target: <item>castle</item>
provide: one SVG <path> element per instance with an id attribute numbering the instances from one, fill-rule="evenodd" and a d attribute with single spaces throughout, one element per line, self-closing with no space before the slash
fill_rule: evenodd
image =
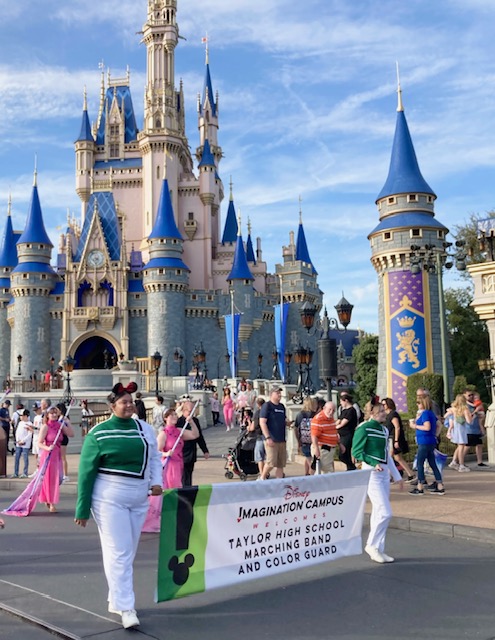
<path id="1" fill-rule="evenodd" d="M 0 378 L 18 374 L 18 356 L 22 356 L 22 375 L 45 370 L 71 356 L 77 369 L 103 369 L 116 362 L 161 353 L 168 375 L 179 375 L 191 367 L 193 353 L 205 352 L 211 378 L 227 376 L 225 319 L 233 310 L 240 318 L 235 374 L 247 377 L 272 377 L 272 351 L 275 345 L 274 308 L 282 300 L 290 304 L 283 339 L 279 345 L 278 364 L 284 369 L 284 349 L 295 350 L 300 343 L 315 345 L 300 323 L 299 306 L 307 301 L 319 310 L 323 301 L 315 267 L 311 261 L 300 215 L 297 236 L 292 233 L 274 273 L 268 273 L 260 237 L 253 243 L 250 226 L 244 241 L 241 222 L 237 217 L 231 184 L 225 221 L 222 225 L 221 208 L 226 189 L 221 177 L 222 149 L 218 135 L 220 119 L 219 97 L 214 91 L 207 50 L 203 95 L 198 101 L 198 141 L 193 157 L 185 133 L 184 93 L 181 81 L 177 89 L 174 75 L 179 29 L 176 19 L 177 0 L 149 0 L 142 36 L 146 49 L 146 75 L 144 121 L 139 129 L 134 111 L 129 78 L 106 78 L 102 71 L 100 104 L 95 124 L 91 125 L 85 95 L 80 132 L 75 143 L 76 190 L 81 200 L 81 222 L 69 221 L 55 256 L 51 256 L 54 246 L 45 229 L 36 175 L 24 231 L 14 231 L 9 208 L 0 247 Z"/>

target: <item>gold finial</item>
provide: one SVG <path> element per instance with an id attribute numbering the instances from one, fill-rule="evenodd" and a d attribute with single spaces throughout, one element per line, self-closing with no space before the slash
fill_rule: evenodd
<path id="1" fill-rule="evenodd" d="M 34 171 L 34 175 L 33 186 L 37 187 L 37 154 L 35 154 Z"/>
<path id="2" fill-rule="evenodd" d="M 402 92 L 400 82 L 399 64 L 397 60 L 396 62 L 397 84 L 398 103 L 397 112 L 404 111 L 402 101 Z"/>
<path id="3" fill-rule="evenodd" d="M 10 216 L 11 216 L 12 202 L 12 197 L 10 189 L 9 188 L 8 204 L 7 215 Z"/>
<path id="4" fill-rule="evenodd" d="M 251 224 L 250 219 L 248 216 L 248 221 L 247 225 L 248 229 L 248 235 L 252 234 L 251 233 Z"/>
<path id="5" fill-rule="evenodd" d="M 242 210 L 238 209 L 238 231 L 237 235 L 240 236 L 242 235 L 241 230 L 241 211 Z"/>
<path id="6" fill-rule="evenodd" d="M 302 198 L 300 194 L 299 197 L 299 224 L 302 224 Z"/>
<path id="7" fill-rule="evenodd" d="M 233 201 L 233 185 L 232 176 L 230 176 L 230 201 Z"/>
<path id="8" fill-rule="evenodd" d="M 87 111 L 87 89 L 86 85 L 84 85 L 83 96 L 83 110 L 86 111 Z"/>

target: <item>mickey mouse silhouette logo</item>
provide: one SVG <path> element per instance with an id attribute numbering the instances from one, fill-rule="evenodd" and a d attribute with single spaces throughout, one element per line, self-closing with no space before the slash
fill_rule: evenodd
<path id="1" fill-rule="evenodd" d="M 178 556 L 171 557 L 168 564 L 168 568 L 172 571 L 173 575 L 173 580 L 176 585 L 180 586 L 184 585 L 187 581 L 189 577 L 189 570 L 193 565 L 195 561 L 194 555 L 188 553 L 185 557 L 183 562 L 179 562 Z"/>

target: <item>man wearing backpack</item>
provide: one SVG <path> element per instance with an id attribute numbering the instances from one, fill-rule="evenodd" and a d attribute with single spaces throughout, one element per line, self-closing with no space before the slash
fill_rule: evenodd
<path id="1" fill-rule="evenodd" d="M 297 415 L 295 419 L 295 431 L 301 452 L 304 457 L 304 463 L 305 475 L 313 475 L 314 472 L 311 468 L 311 420 L 315 413 L 315 409 L 316 403 L 314 399 L 308 396 L 304 400 L 302 409 Z"/>

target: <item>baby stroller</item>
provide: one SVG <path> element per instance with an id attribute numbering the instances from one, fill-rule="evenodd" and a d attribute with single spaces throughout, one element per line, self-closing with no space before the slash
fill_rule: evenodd
<path id="1" fill-rule="evenodd" d="M 233 447 L 229 448 L 228 453 L 223 455 L 226 460 L 224 468 L 226 478 L 232 479 L 237 475 L 242 481 L 246 481 L 248 476 L 258 474 L 258 465 L 254 461 L 254 450 L 256 442 L 256 437 L 252 433 L 242 429 Z"/>

